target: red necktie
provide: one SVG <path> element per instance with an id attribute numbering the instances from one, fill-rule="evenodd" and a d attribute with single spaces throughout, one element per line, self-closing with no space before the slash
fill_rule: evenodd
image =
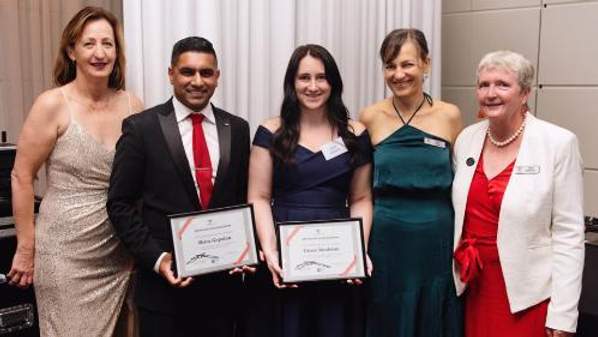
<path id="1" fill-rule="evenodd" d="M 195 177 L 199 188 L 200 202 L 200 206 L 204 209 L 208 208 L 213 189 L 212 180 L 212 168 L 208 149 L 202 126 L 202 122 L 204 118 L 204 114 L 197 114 L 195 113 L 190 115 L 193 126 L 193 152 L 195 168 Z"/>

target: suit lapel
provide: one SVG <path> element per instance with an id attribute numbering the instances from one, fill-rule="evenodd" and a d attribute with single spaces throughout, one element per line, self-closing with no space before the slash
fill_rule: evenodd
<path id="1" fill-rule="evenodd" d="M 215 180 L 213 193 L 210 204 L 212 205 L 224 191 L 224 180 L 228 173 L 231 156 L 231 127 L 229 118 L 223 111 L 217 108 L 212 105 L 216 123 L 218 134 L 220 158 L 218 166 L 217 176 Z"/>
<path id="2" fill-rule="evenodd" d="M 191 199 L 194 205 L 199 205 L 199 201 L 195 187 L 193 178 L 190 171 L 189 163 L 186 156 L 182 142 L 171 99 L 164 104 L 164 108 L 158 115 L 160 126 L 171 156 L 179 175 L 182 179 L 185 190 Z"/>

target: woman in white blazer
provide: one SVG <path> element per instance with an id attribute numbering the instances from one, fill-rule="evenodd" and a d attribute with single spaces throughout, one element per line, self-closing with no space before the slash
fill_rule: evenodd
<path id="1" fill-rule="evenodd" d="M 478 66 L 477 97 L 484 120 L 468 127 L 458 137 L 455 147 L 454 163 L 456 171 L 452 189 L 453 204 L 455 212 L 455 235 L 454 239 L 455 259 L 453 271 L 458 294 L 465 293 L 465 323 L 466 337 L 514 336 L 572 336 L 576 329 L 584 254 L 584 231 L 582 201 L 582 164 L 576 136 L 569 131 L 534 117 L 527 109 L 527 100 L 530 94 L 534 71 L 532 64 L 519 54 L 508 51 L 498 51 L 485 55 Z"/>

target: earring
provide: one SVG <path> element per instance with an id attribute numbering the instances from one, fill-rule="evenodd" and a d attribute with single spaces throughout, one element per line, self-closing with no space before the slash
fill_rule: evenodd
<path id="1" fill-rule="evenodd" d="M 485 112 L 484 114 L 483 109 L 480 108 L 477 114 L 477 118 L 480 119 L 482 119 L 486 117 Z"/>

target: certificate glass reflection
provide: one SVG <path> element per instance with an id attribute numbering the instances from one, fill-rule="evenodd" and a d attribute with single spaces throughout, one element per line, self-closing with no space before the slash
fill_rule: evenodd
<path id="1" fill-rule="evenodd" d="M 254 265 L 258 263 L 258 258 L 255 234 L 255 223 L 252 205 L 240 205 L 231 207 L 174 215 L 170 216 L 170 220 L 174 251 L 175 267 L 175 273 L 181 277 L 193 276 L 227 270 L 244 265 Z"/>
<path id="2" fill-rule="evenodd" d="M 339 219 L 335 220 L 304 222 L 285 222 L 278 225 L 279 232 L 278 239 L 283 283 L 293 283 L 311 281 L 336 280 L 360 278 L 366 278 L 365 250 L 364 246 L 362 224 L 361 219 Z"/>

